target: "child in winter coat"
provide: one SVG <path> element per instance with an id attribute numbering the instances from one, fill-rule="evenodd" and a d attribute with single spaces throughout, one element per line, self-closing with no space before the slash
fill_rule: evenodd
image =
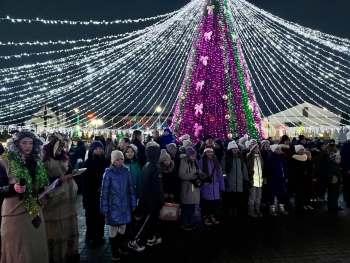
<path id="1" fill-rule="evenodd" d="M 219 222 L 216 218 L 215 213 L 215 208 L 219 203 L 220 195 L 220 191 L 225 191 L 224 180 L 220 164 L 217 158 L 214 154 L 213 148 L 205 148 L 203 157 L 198 161 L 198 166 L 201 171 L 208 176 L 214 177 L 212 183 L 207 185 L 203 185 L 200 187 L 201 199 L 201 208 L 202 214 L 204 218 L 204 224 L 208 226 L 213 224 L 219 224 Z"/>
<path id="2" fill-rule="evenodd" d="M 331 153 L 329 162 L 328 163 L 328 211 L 342 211 L 342 208 L 338 206 L 338 201 L 340 193 L 342 174 L 342 170 L 340 164 L 341 160 L 341 156 L 335 153 Z"/>
<path id="3" fill-rule="evenodd" d="M 178 203 L 180 198 L 180 180 L 178 176 L 177 171 L 175 168 L 174 162 L 172 161 L 170 155 L 165 151 L 167 150 L 163 149 L 161 151 L 159 162 L 160 167 L 162 170 L 162 178 L 164 194 L 165 199 L 169 199 L 166 201 Z"/>
<path id="4" fill-rule="evenodd" d="M 226 174 L 225 185 L 224 202 L 226 206 L 234 215 L 238 215 L 238 210 L 241 209 L 241 201 L 243 198 L 244 183 L 249 181 L 247 169 L 243 157 L 239 151 L 238 146 L 235 142 L 231 141 L 228 145 L 226 154 L 223 158 L 221 164 L 222 169 Z"/>
<path id="5" fill-rule="evenodd" d="M 283 153 L 281 145 L 274 144 L 270 146 L 271 150 L 268 160 L 269 173 L 267 178 L 267 182 L 269 187 L 270 202 L 270 214 L 273 216 L 277 216 L 275 204 L 275 197 L 277 197 L 279 208 L 279 213 L 286 215 L 289 213 L 283 209 L 287 199 L 286 185 L 290 179 L 290 171 L 284 153 Z"/>
<path id="6" fill-rule="evenodd" d="M 129 169 L 132 175 L 132 179 L 136 187 L 137 199 L 141 198 L 142 192 L 141 175 L 141 171 L 139 163 L 138 164 L 137 154 L 135 150 L 132 146 L 127 146 L 125 150 L 124 151 L 124 161 L 123 166 Z"/>
<path id="7" fill-rule="evenodd" d="M 181 181 L 181 193 L 180 197 L 181 201 L 181 227 L 185 230 L 192 230 L 196 229 L 194 223 L 195 205 L 200 203 L 200 190 L 192 184 L 191 180 L 198 178 L 199 174 L 199 170 L 196 157 L 197 155 L 196 151 L 190 147 L 186 149 L 186 156 L 182 158 L 180 167 L 179 172 L 179 177 Z"/>
<path id="8" fill-rule="evenodd" d="M 164 200 L 164 194 L 162 184 L 162 172 L 158 164 L 161 150 L 159 145 L 153 141 L 146 144 L 146 153 L 147 163 L 142 169 L 142 195 L 140 199 L 139 205 L 144 215 L 138 225 L 138 229 L 128 243 L 128 247 L 138 252 L 142 252 L 145 248 L 144 243 L 150 246 L 162 243 L 162 239 L 155 236 L 159 226 L 159 213 L 165 203 Z"/>
<path id="9" fill-rule="evenodd" d="M 249 194 L 248 209 L 248 215 L 252 217 L 261 217 L 263 216 L 260 210 L 260 202 L 263 184 L 265 180 L 263 170 L 264 164 L 260 152 L 259 148 L 257 144 L 256 144 L 251 147 L 250 151 L 247 155 L 247 162 L 248 174 L 250 182 Z"/>
<path id="10" fill-rule="evenodd" d="M 131 173 L 128 169 L 123 166 L 124 156 L 121 151 L 116 150 L 111 152 L 111 167 L 107 169 L 103 177 L 101 192 L 100 211 L 106 218 L 106 224 L 110 226 L 109 237 L 111 248 L 112 260 L 119 260 L 120 253 L 127 254 L 127 250 L 124 246 L 124 235 L 126 228 L 126 224 L 130 222 L 132 218 L 132 210 L 134 210 L 137 204 L 136 191 Z"/>

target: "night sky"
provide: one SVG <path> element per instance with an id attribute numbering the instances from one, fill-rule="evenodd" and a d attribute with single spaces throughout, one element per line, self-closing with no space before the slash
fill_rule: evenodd
<path id="1" fill-rule="evenodd" d="M 53 0 L 49 1 L 27 0 L 1 0 L 0 17 L 27 18 L 35 18 L 69 20 L 101 20 L 132 19 L 155 16 L 176 10 L 187 4 L 189 0 L 134 0 L 130 1 L 114 0 Z M 248 0 L 253 4 L 279 17 L 322 32 L 350 39 L 350 1 L 344 0 Z M 154 23 L 154 21 L 140 24 L 114 26 L 97 26 L 61 25 L 55 26 L 38 23 L 16 25 L 7 21 L 1 21 L 0 26 L 0 41 L 4 42 L 11 41 L 17 42 L 22 41 L 38 41 L 57 40 L 100 37 L 113 34 L 113 35 L 138 29 Z M 0 68 L 37 62 L 34 57 L 27 60 L 17 60 L 18 62 L 0 60 Z M 26 46 L 19 51 L 26 52 L 34 52 L 43 51 L 42 47 L 38 49 Z M 11 54 L 14 50 L 10 47 L 1 47 L 0 54 L 5 55 Z M 51 50 L 50 45 L 47 50 Z"/>

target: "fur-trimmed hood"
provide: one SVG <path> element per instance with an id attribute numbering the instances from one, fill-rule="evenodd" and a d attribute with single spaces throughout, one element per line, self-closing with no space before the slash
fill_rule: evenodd
<path id="1" fill-rule="evenodd" d="M 292 158 L 297 160 L 300 161 L 306 161 L 307 159 L 307 155 L 306 154 L 300 155 L 296 154 L 292 156 Z"/>
<path id="2" fill-rule="evenodd" d="M 174 171 L 175 167 L 175 165 L 173 161 L 171 159 L 170 164 L 169 166 L 165 166 L 163 162 L 159 162 L 160 168 L 161 168 L 163 173 L 172 173 L 170 172 Z"/>

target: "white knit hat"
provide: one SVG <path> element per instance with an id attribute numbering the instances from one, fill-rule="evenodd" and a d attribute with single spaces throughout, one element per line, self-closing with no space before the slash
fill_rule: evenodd
<path id="1" fill-rule="evenodd" d="M 235 148 L 239 149 L 238 148 L 238 146 L 234 141 L 230 141 L 232 142 L 229 142 L 227 149 L 228 150 Z"/>
<path id="2" fill-rule="evenodd" d="M 270 146 L 271 151 L 274 152 L 276 152 L 274 151 L 278 148 L 283 148 L 281 146 L 277 144 L 274 144 Z"/>
<path id="3" fill-rule="evenodd" d="M 208 151 L 212 151 L 213 153 L 213 148 L 208 148 L 210 147 L 204 149 L 204 153 Z"/>
<path id="4" fill-rule="evenodd" d="M 350 140 L 350 132 L 346 134 L 347 140 Z"/>
<path id="5" fill-rule="evenodd" d="M 185 142 L 183 141 L 187 140 L 190 140 L 190 135 L 186 134 L 180 137 L 181 141 Z"/>
<path id="6" fill-rule="evenodd" d="M 295 145 L 295 152 L 297 153 L 300 151 L 298 150 L 304 149 L 305 150 L 304 146 L 302 145 Z"/>
<path id="7" fill-rule="evenodd" d="M 128 145 L 131 146 L 133 149 L 136 155 L 138 153 L 138 149 L 136 145 L 132 144 Z"/>
<path id="8" fill-rule="evenodd" d="M 247 141 L 247 138 L 245 137 L 241 137 L 239 140 L 240 145 L 241 144 L 244 144 L 245 141 Z"/>
<path id="9" fill-rule="evenodd" d="M 249 148 L 252 143 L 251 141 L 247 141 L 245 142 L 245 146 L 248 150 Z"/>
<path id="10" fill-rule="evenodd" d="M 183 142 L 183 146 L 186 147 L 188 146 L 192 146 L 192 142 L 189 140 L 184 140 Z"/>
<path id="11" fill-rule="evenodd" d="M 114 150 L 116 151 L 112 151 L 111 154 L 111 161 L 112 165 L 117 159 L 123 159 L 124 161 L 124 156 L 122 152 L 118 150 Z"/>
<path id="12" fill-rule="evenodd" d="M 169 155 L 165 149 L 162 149 L 160 155 L 159 162 L 162 162 L 167 159 L 171 159 L 170 155 Z"/>
<path id="13" fill-rule="evenodd" d="M 256 147 L 259 148 L 258 145 L 259 144 L 255 144 L 250 148 L 250 152 L 252 152 Z"/>

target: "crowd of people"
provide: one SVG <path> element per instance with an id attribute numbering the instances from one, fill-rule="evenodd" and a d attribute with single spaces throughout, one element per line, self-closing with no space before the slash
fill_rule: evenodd
<path id="1" fill-rule="evenodd" d="M 316 138 L 308 143 L 304 135 L 291 139 L 286 134 L 276 143 L 271 139 L 259 141 L 245 137 L 228 139 L 214 138 L 209 134 L 204 136 L 200 142 L 192 143 L 190 136 L 185 134 L 176 142 L 170 129 L 165 129 L 162 136 L 156 129 L 145 143 L 141 131 L 135 130 L 130 138 L 123 138 L 115 143 L 111 138 L 93 141 L 89 146 L 87 156 L 84 142 L 78 137 L 68 138 L 59 134 L 53 134 L 44 142 L 32 132 L 24 130 L 15 134 L 7 143 L 8 153 L 1 156 L 0 163 L 0 192 L 3 199 L 1 219 L 2 262 L 10 263 L 35 262 L 79 262 L 77 212 L 76 208 L 77 194 L 82 192 L 86 223 L 86 243 L 92 246 L 99 246 L 105 243 L 104 228 L 108 224 L 112 260 L 119 260 L 121 255 L 126 255 L 131 250 L 142 252 L 149 246 L 161 244 L 160 213 L 166 202 L 180 205 L 178 222 L 183 230 L 190 231 L 196 229 L 194 218 L 196 208 L 200 208 L 204 226 L 219 225 L 224 213 L 229 220 L 244 214 L 254 218 L 266 216 L 287 216 L 291 211 L 302 213 L 326 205 L 329 212 L 341 211 L 338 201 L 342 187 L 345 203 L 350 207 L 350 133 L 339 151 L 334 140 L 330 140 L 327 144 Z M 87 168 L 81 176 L 73 176 L 79 168 Z M 268 215 L 260 207 L 269 207 Z"/>

